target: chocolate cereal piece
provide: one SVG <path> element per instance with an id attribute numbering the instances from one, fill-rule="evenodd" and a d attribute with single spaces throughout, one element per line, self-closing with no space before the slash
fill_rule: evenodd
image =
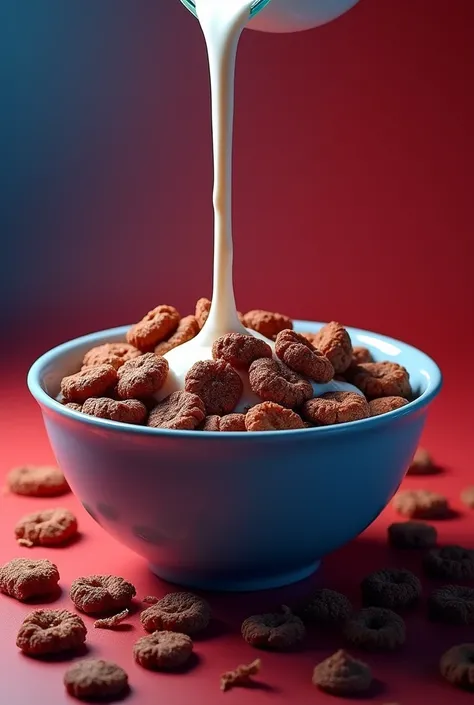
<path id="1" fill-rule="evenodd" d="M 301 413 L 304 419 L 318 426 L 323 426 L 351 422 L 363 419 L 369 417 L 369 408 L 367 400 L 361 395 L 351 392 L 329 392 L 317 397 L 313 398 L 303 404 Z"/>
<path id="2" fill-rule="evenodd" d="M 225 361 L 235 368 L 246 369 L 256 360 L 262 358 L 272 358 L 272 350 L 270 346 L 263 340 L 251 335 L 247 335 L 236 333 L 230 333 L 219 338 L 215 341 L 212 347 L 212 355 L 215 360 L 221 359 Z"/>
<path id="3" fill-rule="evenodd" d="M 246 432 L 245 419 L 245 414 L 234 413 L 223 416 L 213 415 L 207 416 L 204 422 L 200 427 L 202 431 L 239 432 Z"/>
<path id="4" fill-rule="evenodd" d="M 84 367 L 95 366 L 105 364 L 112 365 L 116 370 L 124 364 L 124 363 L 141 355 L 141 351 L 129 344 L 125 343 L 108 343 L 94 347 L 85 354 L 82 365 Z"/>
<path id="5" fill-rule="evenodd" d="M 154 350 L 155 355 L 162 356 L 171 350 L 194 338 L 199 333 L 200 327 L 195 316 L 190 315 L 181 319 L 175 332 L 165 341 L 158 343 Z"/>
<path id="6" fill-rule="evenodd" d="M 321 626 L 335 626 L 344 624 L 351 615 L 353 611 L 352 605 L 349 599 L 343 594 L 329 589 L 323 588 L 315 591 L 309 601 L 296 611 L 305 623 L 315 624 Z"/>
<path id="7" fill-rule="evenodd" d="M 373 362 L 372 354 L 368 348 L 360 346 L 353 346 L 352 353 L 352 363 L 350 364 L 356 365 L 371 362 Z"/>
<path id="8" fill-rule="evenodd" d="M 113 629 L 127 619 L 130 613 L 128 609 L 124 609 L 124 610 L 112 616 L 95 620 L 94 625 L 95 628 L 109 629 Z"/>
<path id="9" fill-rule="evenodd" d="M 474 625 L 474 588 L 456 585 L 447 585 L 433 591 L 428 600 L 428 612 L 431 619 L 435 621 L 439 621 L 451 624 L 470 625 Z"/>
<path id="10" fill-rule="evenodd" d="M 26 558 L 15 558 L 0 567 L 0 592 L 8 595 L 20 601 L 26 601 L 33 598 L 54 594 L 57 590 L 59 579 L 59 573 L 56 565 L 46 559 L 34 560 Z"/>
<path id="11" fill-rule="evenodd" d="M 168 338 L 177 329 L 180 319 L 180 315 L 174 307 L 166 305 L 161 305 L 148 312 L 144 318 L 127 331 L 127 342 L 143 352 L 152 352 L 158 343 Z"/>
<path id="12" fill-rule="evenodd" d="M 12 469 L 7 476 L 7 486 L 10 492 L 20 495 L 36 497 L 53 497 L 62 495 L 68 493 L 70 489 L 62 472 L 57 467 L 25 465 Z"/>
<path id="13" fill-rule="evenodd" d="M 73 411 L 80 412 L 82 412 L 82 404 L 74 403 L 75 402 L 71 402 L 69 403 L 65 403 L 64 406 L 69 409 Z"/>
<path id="14" fill-rule="evenodd" d="M 392 503 L 395 510 L 400 514 L 407 517 L 421 519 L 442 519 L 447 517 L 450 513 L 449 503 L 446 497 L 437 493 L 422 489 L 414 490 L 399 491 L 395 496 Z"/>
<path id="15" fill-rule="evenodd" d="M 453 686 L 471 691 L 474 690 L 474 644 L 469 643 L 454 646 L 445 652 L 441 658 L 439 666 L 442 677 Z"/>
<path id="16" fill-rule="evenodd" d="M 390 651 L 398 649 L 404 644 L 406 636 L 406 629 L 404 621 L 399 615 L 389 609 L 378 607 L 369 607 L 361 610 L 350 618 L 343 627 L 344 635 L 348 642 L 361 649 L 379 651 Z"/>
<path id="17" fill-rule="evenodd" d="M 241 626 L 241 633 L 245 641 L 255 648 L 268 649 L 280 651 L 290 650 L 303 640 L 306 632 L 304 624 L 302 620 L 291 612 L 288 608 L 283 608 L 283 613 L 269 613 L 258 615 L 254 615 L 246 619 Z"/>
<path id="18" fill-rule="evenodd" d="M 349 696 L 364 692 L 370 688 L 372 681 L 372 675 L 369 666 L 361 661 L 355 659 L 343 650 L 338 650 L 337 652 L 317 665 L 314 669 L 312 683 L 324 691 L 334 695 L 345 696 Z"/>
<path id="19" fill-rule="evenodd" d="M 150 397 L 162 388 L 167 379 L 169 368 L 168 362 L 164 357 L 159 357 L 153 353 L 145 353 L 139 357 L 125 363 L 118 371 L 117 395 L 121 399 L 138 399 Z"/>
<path id="20" fill-rule="evenodd" d="M 371 400 L 369 403 L 369 413 L 371 417 L 385 414 L 397 409 L 401 408 L 409 403 L 407 400 L 402 397 L 396 396 L 389 396 Z"/>
<path id="21" fill-rule="evenodd" d="M 388 541 L 391 546 L 402 549 L 423 549 L 430 548 L 436 545 L 437 539 L 437 529 L 433 526 L 422 522 L 414 521 L 392 523 L 388 528 Z"/>
<path id="22" fill-rule="evenodd" d="M 279 359 L 292 370 L 305 376 L 318 383 L 328 383 L 334 376 L 334 370 L 333 366 L 327 357 L 310 343 L 305 337 L 291 330 L 284 330 L 277 335 L 275 345 L 275 352 Z"/>
<path id="23" fill-rule="evenodd" d="M 245 327 L 258 332 L 267 338 L 274 339 L 282 330 L 289 329 L 293 329 L 293 323 L 291 319 L 283 314 L 270 312 L 263 310 L 252 310 L 244 314 L 242 320 Z"/>
<path id="24" fill-rule="evenodd" d="M 79 648 L 86 640 L 87 629 L 82 619 L 77 615 L 67 610 L 60 610 L 38 609 L 30 613 L 24 620 L 17 634 L 16 643 L 17 647 L 27 654 L 33 656 L 40 656 L 69 651 Z"/>
<path id="25" fill-rule="evenodd" d="M 209 315 L 210 310 L 211 306 L 211 301 L 203 296 L 197 301 L 195 309 L 195 317 L 198 323 L 200 329 L 202 329 Z"/>
<path id="26" fill-rule="evenodd" d="M 24 546 L 31 547 L 36 545 L 49 546 L 55 546 L 64 544 L 70 541 L 77 533 L 78 526 L 76 516 L 70 511 L 63 508 L 56 508 L 32 513 L 24 516 L 16 525 L 14 530 L 17 540 Z"/>
<path id="27" fill-rule="evenodd" d="M 152 632 L 156 630 L 163 630 L 183 633 L 191 636 L 207 628 L 211 618 L 211 609 L 208 603 L 200 597 L 187 592 L 169 593 L 141 613 L 140 618 L 142 624 L 146 631 Z"/>
<path id="28" fill-rule="evenodd" d="M 426 449 L 419 447 L 416 451 L 413 459 L 407 471 L 407 475 L 425 475 L 434 474 L 437 472 L 437 468 L 430 454 Z"/>
<path id="29" fill-rule="evenodd" d="M 403 367 L 397 363 L 389 361 L 382 362 L 363 363 L 354 367 L 350 367 L 347 371 L 348 381 L 357 387 L 370 399 L 374 399 L 389 396 L 399 396 L 410 399 L 412 395 L 408 371 Z"/>
<path id="30" fill-rule="evenodd" d="M 349 367 L 352 361 L 353 355 L 352 343 L 349 335 L 345 328 L 338 322 L 333 321 L 322 327 L 316 334 L 312 334 L 310 342 L 328 358 L 332 364 L 336 374 L 343 374 Z"/>
<path id="31" fill-rule="evenodd" d="M 129 607 L 136 592 L 135 587 L 130 583 L 120 577 L 111 575 L 91 575 L 89 576 L 79 577 L 72 582 L 70 590 L 70 598 L 77 608 L 83 612 L 90 614 L 99 614 L 117 611 Z"/>
<path id="32" fill-rule="evenodd" d="M 80 371 L 75 374 L 64 377 L 61 381 L 61 392 L 63 397 L 66 402 L 74 402 L 81 403 L 91 397 L 99 397 L 106 396 L 107 391 L 117 382 L 117 370 L 111 365 L 103 364 L 93 366 L 85 367 Z"/>
<path id="33" fill-rule="evenodd" d="M 120 401 L 104 397 L 100 398 L 91 398 L 86 400 L 82 407 L 82 413 L 99 418 L 105 419 L 128 424 L 137 425 L 144 423 L 147 415 L 147 409 L 143 403 L 135 399 L 131 399 Z"/>
<path id="34" fill-rule="evenodd" d="M 474 486 L 469 486 L 462 491 L 460 496 L 461 500 L 466 506 L 470 508 L 474 508 Z"/>
<path id="35" fill-rule="evenodd" d="M 288 408 L 295 408 L 300 406 L 306 401 L 313 397 L 313 389 L 311 383 L 305 378 L 291 370 L 280 361 L 271 359 L 260 359 L 252 363 L 249 369 L 249 380 L 252 391 L 264 401 L 270 401 Z"/>
<path id="36" fill-rule="evenodd" d="M 154 428 L 161 428 L 177 430 L 194 430 L 202 423 L 206 415 L 206 409 L 204 403 L 199 396 L 183 391 L 178 391 L 171 394 L 157 404 L 150 413 L 148 420 L 147 425 Z"/>
<path id="37" fill-rule="evenodd" d="M 298 414 L 291 410 L 272 402 L 264 402 L 251 408 L 244 417 L 246 430 L 250 432 L 269 431 L 295 430 L 304 428 L 304 424 L 301 418 Z"/>
<path id="38" fill-rule="evenodd" d="M 208 415 L 222 415 L 231 413 L 237 405 L 243 392 L 243 382 L 238 373 L 225 360 L 206 360 L 197 362 L 190 368 L 185 377 L 185 391 L 192 394 L 196 394 L 204 403 Z"/>
<path id="39" fill-rule="evenodd" d="M 108 700 L 121 695 L 128 690 L 128 675 L 120 666 L 112 662 L 99 659 L 83 659 L 72 664 L 65 672 L 63 682 L 68 693 L 75 698 L 82 700 Z"/>
<path id="40" fill-rule="evenodd" d="M 363 579 L 361 584 L 362 598 L 364 605 L 380 607 L 385 607 L 394 610 L 410 607 L 416 603 L 420 598 L 422 593 L 422 588 L 420 580 L 412 573 L 405 569 L 385 569 L 374 572 Z"/>
<path id="41" fill-rule="evenodd" d="M 180 668 L 186 664 L 191 656 L 193 651 L 193 643 L 191 639 L 188 635 L 182 633 L 171 631 L 156 631 L 141 638 L 134 644 L 133 653 L 136 662 L 144 668 L 151 670 L 162 671 L 169 671 Z"/>
<path id="42" fill-rule="evenodd" d="M 423 567 L 427 575 L 433 578 L 437 578 L 451 580 L 467 581 L 474 580 L 474 551 L 457 545 L 447 545 L 445 546 L 432 548 L 423 558 Z"/>
<path id="43" fill-rule="evenodd" d="M 251 664 L 245 665 L 239 665 L 236 669 L 223 673 L 220 680 L 220 688 L 224 693 L 234 687 L 244 687 L 250 685 L 252 677 L 258 674 L 261 669 L 261 659 L 256 659 Z"/>

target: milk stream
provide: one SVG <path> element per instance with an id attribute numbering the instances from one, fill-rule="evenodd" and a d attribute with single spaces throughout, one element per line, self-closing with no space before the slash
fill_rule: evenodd
<path id="1" fill-rule="evenodd" d="M 206 43 L 209 63 L 211 93 L 214 176 L 213 202 L 214 208 L 214 251 L 212 304 L 208 319 L 199 334 L 193 339 L 170 351 L 165 355 L 169 364 L 169 373 L 166 383 L 157 396 L 160 400 L 172 392 L 184 389 L 185 375 L 195 362 L 212 359 L 212 344 L 217 338 L 228 333 L 242 333 L 265 339 L 273 347 L 273 343 L 256 332 L 245 328 L 240 322 L 237 312 L 233 284 L 232 190 L 232 157 L 235 71 L 237 48 L 240 36 L 250 17 L 251 0 L 196 0 L 196 10 Z M 261 401 L 250 389 L 247 374 L 241 374 L 245 389 L 236 411 L 241 412 Z M 313 384 L 316 396 L 328 391 L 357 390 L 351 385 L 338 382 L 331 382 L 325 385 Z"/>

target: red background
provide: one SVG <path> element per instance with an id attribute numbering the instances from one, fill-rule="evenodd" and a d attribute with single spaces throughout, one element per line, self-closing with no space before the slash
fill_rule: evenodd
<path id="1" fill-rule="evenodd" d="M 471 236 L 473 135 L 474 5 L 470 0 L 362 0 L 348 15 L 314 32 L 287 37 L 244 32 L 238 56 L 235 141 L 235 201 L 236 290 L 239 309 L 263 307 L 318 320 L 336 319 L 407 340 L 434 356 L 445 374 L 445 388 L 430 417 L 424 440 L 447 472 L 422 484 L 448 493 L 459 510 L 459 490 L 473 478 L 470 356 L 474 297 Z M 0 212 L 5 251 L 0 264 L 0 293 L 12 303 L 1 311 L 4 375 L 0 422 L 2 448 L 0 473 L 18 463 L 52 461 L 38 410 L 25 389 L 25 371 L 38 354 L 65 339 L 97 329 L 132 322 L 157 303 L 174 303 L 186 314 L 197 297 L 210 294 L 212 250 L 212 171 L 206 55 L 197 22 L 177 3 L 90 2 L 46 0 L 41 12 L 32 4 L 27 18 L 12 6 L 3 25 L 11 75 L 5 107 L 6 200 Z M 143 673 L 131 663 L 130 644 L 140 633 L 135 615 L 134 629 L 116 635 L 91 631 L 92 654 L 115 658 L 128 668 L 135 692 L 130 701 L 150 705 L 163 696 L 170 705 L 189 702 L 210 705 L 225 697 L 231 702 L 325 702 L 310 685 L 311 666 L 338 644 L 314 637 L 310 651 L 293 656 L 264 656 L 262 679 L 278 690 L 219 694 L 216 679 L 220 671 L 254 656 L 234 632 L 241 616 L 287 595 L 214 600 L 225 634 L 197 644 L 202 663 L 184 678 Z M 71 497 L 60 503 L 78 508 L 83 539 L 63 552 L 17 549 L 11 534 L 12 524 L 24 513 L 46 503 L 7 496 L 0 499 L 0 562 L 19 554 L 54 556 L 63 575 L 63 604 L 67 605 L 67 586 L 79 572 L 114 571 L 136 582 L 139 594 L 165 591 L 147 572 L 141 561 L 102 534 Z M 410 642 L 401 656 L 368 659 L 387 690 L 374 695 L 374 703 L 464 702 L 468 697 L 448 688 L 436 676 L 436 662 L 444 647 L 470 636 L 461 631 L 428 626 L 420 613 L 409 618 Z M 0 601 L 2 672 L 8 673 L 9 705 L 23 705 L 33 697 L 51 705 L 64 705 L 60 675 L 65 664 L 39 664 L 20 657 L 13 645 L 15 631 L 27 608 L 3 597 Z M 361 539 L 327 561 L 319 579 L 356 595 L 358 582 L 367 570 L 401 560 L 386 554 L 383 532 L 393 516 L 389 508 Z M 473 519 L 467 513 L 440 527 L 441 538 L 472 543 Z"/>

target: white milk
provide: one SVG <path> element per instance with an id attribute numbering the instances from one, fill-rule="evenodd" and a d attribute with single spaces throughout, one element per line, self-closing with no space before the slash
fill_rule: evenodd
<path id="1" fill-rule="evenodd" d="M 251 0 L 196 0 L 196 10 L 206 42 L 210 69 L 214 166 L 214 255 L 212 304 L 208 319 L 199 334 L 193 339 L 172 350 L 165 355 L 169 363 L 169 372 L 166 384 L 156 397 L 162 399 L 172 392 L 184 389 L 186 374 L 195 362 L 212 359 L 212 345 L 217 338 L 228 333 L 242 333 L 265 339 L 254 331 L 246 329 L 240 322 L 236 308 L 233 283 L 232 194 L 232 150 L 234 103 L 234 83 L 237 46 L 241 34 L 250 17 Z M 241 411 L 261 401 L 250 389 L 247 374 L 241 374 L 245 390 L 236 411 Z M 352 385 L 336 382 L 325 385 L 313 385 L 316 395 L 329 391 L 356 390 Z"/>

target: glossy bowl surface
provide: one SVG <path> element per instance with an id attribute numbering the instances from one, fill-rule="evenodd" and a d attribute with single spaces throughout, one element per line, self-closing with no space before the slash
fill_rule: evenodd
<path id="1" fill-rule="evenodd" d="M 217 433 L 163 430 L 117 423 L 73 412 L 56 401 L 61 378 L 78 369 L 85 351 L 101 343 L 123 340 L 128 326 L 83 336 L 48 351 L 33 364 L 28 376 L 29 389 L 41 407 L 45 425 L 57 462 L 86 509 L 104 529 L 148 561 L 152 570 L 167 581 L 194 588 L 235 591 L 265 589 L 285 585 L 305 578 L 317 568 L 321 558 L 354 538 L 380 514 L 399 486 L 420 439 L 429 406 L 442 387 L 441 373 L 435 362 L 419 350 L 391 338 L 357 329 L 348 328 L 354 344 L 368 347 L 376 360 L 393 360 L 407 367 L 417 398 L 408 405 L 385 415 L 346 424 L 296 431 L 249 433 Z M 322 323 L 297 321 L 295 330 L 316 332 Z"/>

